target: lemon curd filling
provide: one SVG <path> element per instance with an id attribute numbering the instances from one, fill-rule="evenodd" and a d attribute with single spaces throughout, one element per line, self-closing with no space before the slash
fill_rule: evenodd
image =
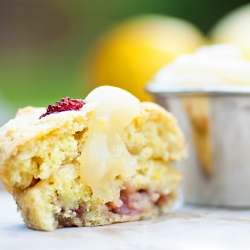
<path id="1" fill-rule="evenodd" d="M 90 186 L 95 197 L 100 197 L 104 198 L 106 202 L 111 201 L 119 202 L 120 189 L 116 187 L 122 185 L 120 179 L 127 180 L 136 173 L 137 162 L 128 151 L 121 137 L 125 128 L 135 117 L 139 115 L 140 109 L 140 101 L 128 92 L 118 88 L 107 86 L 102 86 L 91 92 L 85 99 L 86 104 L 81 110 L 92 108 L 93 110 L 93 114 L 90 119 L 89 124 L 89 129 L 87 132 L 87 139 L 82 149 L 80 160 L 81 165 L 80 170 L 80 175 L 84 183 Z"/>

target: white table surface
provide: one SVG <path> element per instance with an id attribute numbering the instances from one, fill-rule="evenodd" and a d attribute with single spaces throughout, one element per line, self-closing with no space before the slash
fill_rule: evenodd
<path id="1" fill-rule="evenodd" d="M 65 228 L 50 232 L 44 232 L 32 230 L 27 228 L 21 219 L 20 214 L 16 212 L 16 207 L 15 203 L 10 195 L 4 191 L 0 191 L 0 250 L 11 249 L 30 249 L 34 250 L 41 249 L 106 249 L 110 250 L 115 249 L 185 249 L 197 249 L 201 250 L 208 249 L 216 250 L 231 249 L 250 249 L 250 210 L 235 210 L 212 208 L 189 206 L 182 206 L 173 212 L 155 219 L 136 222 L 115 224 L 107 226 L 87 228 Z"/>

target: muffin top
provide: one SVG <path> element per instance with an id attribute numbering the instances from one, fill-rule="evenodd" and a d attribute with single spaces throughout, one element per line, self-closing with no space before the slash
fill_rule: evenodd
<path id="1" fill-rule="evenodd" d="M 234 85 L 232 86 L 240 85 L 245 86 L 250 84 L 250 62 L 242 57 L 239 49 L 233 45 L 225 44 L 218 44 L 220 45 L 205 46 L 201 47 L 192 54 L 185 54 L 179 57 L 171 63 L 162 68 L 156 75 L 152 81 L 162 87 L 168 85 L 197 87 L 202 86 L 221 86 Z"/>

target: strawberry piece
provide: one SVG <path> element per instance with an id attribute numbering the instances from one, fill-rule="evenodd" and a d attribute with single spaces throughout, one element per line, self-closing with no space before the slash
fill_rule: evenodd
<path id="1" fill-rule="evenodd" d="M 47 112 L 43 114 L 38 118 L 40 119 L 48 115 L 61 112 L 68 111 L 72 111 L 72 110 L 76 111 L 80 110 L 85 103 L 83 100 L 77 99 L 72 99 L 69 97 L 64 97 L 66 98 L 62 98 L 61 101 L 55 103 L 57 104 L 53 105 L 49 105 L 46 111 Z"/>

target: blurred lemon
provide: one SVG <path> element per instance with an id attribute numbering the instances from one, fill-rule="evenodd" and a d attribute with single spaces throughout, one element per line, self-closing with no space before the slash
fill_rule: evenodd
<path id="1" fill-rule="evenodd" d="M 198 47 L 205 44 L 205 39 L 202 33 L 193 25 L 187 21 L 171 17 L 156 15 L 145 15 L 130 19 L 123 23 L 117 26 L 112 30 L 106 33 L 94 47 L 92 54 L 91 52 L 88 73 L 89 73 L 88 80 L 93 88 L 102 85 L 110 85 L 120 87 L 127 90 L 136 96 L 142 101 L 150 100 L 149 96 L 144 89 L 146 84 L 160 68 L 174 59 L 181 54 L 186 53 L 191 53 Z"/>
<path id="2" fill-rule="evenodd" d="M 210 35 L 213 43 L 230 43 L 238 46 L 241 50 L 245 58 L 250 60 L 250 4 L 248 4 L 234 10 L 223 17 L 218 22 L 212 29 Z"/>

